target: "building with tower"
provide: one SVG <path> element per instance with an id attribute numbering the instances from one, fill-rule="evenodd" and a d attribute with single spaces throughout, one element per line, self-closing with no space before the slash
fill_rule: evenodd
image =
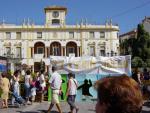
<path id="1" fill-rule="evenodd" d="M 19 68 L 23 65 L 27 65 L 35 72 L 39 71 L 41 67 L 41 63 L 45 67 L 45 71 L 48 71 L 50 64 L 49 58 L 51 55 L 56 56 L 66 56 L 73 55 L 77 57 L 86 55 L 95 56 L 110 56 L 119 55 L 119 36 L 118 38 L 119 26 L 117 25 L 113 25 L 111 21 L 107 22 L 103 25 L 95 25 L 82 21 L 81 23 L 73 25 L 67 25 L 66 22 L 67 8 L 58 6 L 53 6 L 44 8 L 45 14 L 45 25 L 36 25 L 32 23 L 24 21 L 21 25 L 9 24 L 5 24 L 4 22 L 0 24 L 0 56 L 5 56 L 9 59 L 8 62 L 8 67 L 13 71 Z"/>

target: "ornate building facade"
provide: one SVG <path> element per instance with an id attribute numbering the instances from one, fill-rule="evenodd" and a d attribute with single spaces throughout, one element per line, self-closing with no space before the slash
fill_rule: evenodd
<path id="1" fill-rule="evenodd" d="M 119 40 L 118 36 L 119 28 L 117 25 L 114 25 L 110 22 L 103 25 L 93 25 L 88 23 L 84 23 L 82 22 L 79 24 L 71 25 L 67 25 L 66 22 L 67 8 L 58 6 L 50 6 L 52 7 L 47 7 L 44 9 L 45 13 L 45 24 L 43 25 L 36 25 L 32 23 L 27 22 L 29 23 L 23 22 L 23 24 L 21 25 L 12 25 L 6 24 L 4 23 L 0 24 L 0 56 L 4 56 L 8 57 L 9 61 L 8 60 L 9 67 L 12 71 L 18 68 L 22 65 L 27 65 L 31 67 L 34 72 L 39 71 L 40 69 L 41 62 L 43 62 L 45 69 L 45 71 L 47 71 L 50 65 L 49 57 L 52 55 L 57 56 L 65 56 L 74 55 L 77 57 L 85 55 L 96 56 L 110 56 L 119 55 Z"/>

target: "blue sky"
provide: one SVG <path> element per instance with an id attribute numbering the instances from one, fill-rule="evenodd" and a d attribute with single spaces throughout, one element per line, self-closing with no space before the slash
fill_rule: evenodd
<path id="1" fill-rule="evenodd" d="M 120 29 L 120 34 L 127 32 L 131 30 L 136 27 L 138 23 L 140 23 L 145 16 L 150 16 L 150 10 L 149 12 L 150 7 L 150 3 L 143 6 L 144 7 L 133 9 L 134 8 L 146 2 L 150 1 L 150 0 L 0 0 L 0 22 L 2 22 L 3 18 L 4 18 L 7 23 L 17 24 L 21 24 L 24 18 L 29 18 L 33 20 L 35 24 L 44 24 L 45 18 L 44 11 L 44 7 L 53 5 L 57 5 L 64 6 L 68 8 L 67 20 L 66 20 L 68 24 L 76 24 L 76 23 L 81 21 L 82 18 L 86 18 L 90 24 L 91 23 L 101 24 L 105 23 L 106 19 L 109 18 L 113 17 L 112 19 L 113 23 L 117 23 L 119 25 Z M 127 11 L 129 12 L 119 16 L 114 16 L 125 12 Z M 132 9 L 134 10 L 129 10 Z"/>

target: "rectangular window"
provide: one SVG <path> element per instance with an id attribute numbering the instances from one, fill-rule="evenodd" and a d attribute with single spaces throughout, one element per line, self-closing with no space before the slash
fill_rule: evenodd
<path id="1" fill-rule="evenodd" d="M 10 32 L 6 32 L 6 39 L 11 39 L 11 33 Z"/>
<path id="2" fill-rule="evenodd" d="M 42 32 L 37 32 L 37 38 L 40 39 L 42 38 Z"/>
<path id="3" fill-rule="evenodd" d="M 44 52 L 44 48 L 42 47 L 37 47 L 37 54 L 43 54 Z"/>
<path id="4" fill-rule="evenodd" d="M 58 19 L 52 19 L 52 25 L 60 25 L 60 20 Z"/>
<path id="5" fill-rule="evenodd" d="M 21 58 L 21 47 L 17 47 L 16 50 L 16 56 L 17 58 Z"/>
<path id="6" fill-rule="evenodd" d="M 94 38 L 95 37 L 94 32 L 90 32 L 90 38 Z"/>
<path id="7" fill-rule="evenodd" d="M 100 56 L 105 56 L 105 50 L 100 50 Z"/>
<path id="8" fill-rule="evenodd" d="M 100 32 L 100 38 L 105 38 L 105 32 L 101 31 L 103 32 Z"/>
<path id="9" fill-rule="evenodd" d="M 75 48 L 73 47 L 68 47 L 68 49 L 69 55 L 71 53 L 75 53 Z"/>
<path id="10" fill-rule="evenodd" d="M 60 56 L 60 52 L 59 47 L 55 46 L 53 48 L 53 55 L 56 56 Z"/>
<path id="11" fill-rule="evenodd" d="M 16 32 L 16 39 L 21 39 L 21 32 Z"/>
<path id="12" fill-rule="evenodd" d="M 10 47 L 6 47 L 6 54 L 7 56 L 11 55 L 11 48 Z"/>
<path id="13" fill-rule="evenodd" d="M 95 56 L 95 47 L 94 46 L 90 46 L 90 51 L 89 52 L 90 56 Z"/>
<path id="14" fill-rule="evenodd" d="M 69 38 L 74 38 L 74 32 L 69 32 Z"/>

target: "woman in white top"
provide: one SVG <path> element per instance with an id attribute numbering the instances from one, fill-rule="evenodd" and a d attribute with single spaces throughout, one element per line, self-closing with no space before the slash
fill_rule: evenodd
<path id="1" fill-rule="evenodd" d="M 14 73 L 14 75 L 11 81 L 11 83 L 13 90 L 14 95 L 15 95 L 19 96 L 20 94 L 20 89 L 19 80 L 20 74 L 19 70 L 16 70 Z M 14 105 L 15 99 L 16 98 L 12 97 L 12 105 Z"/>
<path id="2" fill-rule="evenodd" d="M 46 84 L 44 76 L 44 71 L 42 70 L 39 77 L 40 87 L 41 85 L 42 89 L 43 91 L 46 86 Z"/>
<path id="3" fill-rule="evenodd" d="M 25 80 L 25 95 L 27 103 L 31 103 L 29 101 L 30 92 L 30 88 L 31 80 L 30 70 L 28 70 L 26 71 Z"/>
<path id="4" fill-rule="evenodd" d="M 40 102 L 42 102 L 44 98 L 44 92 L 46 85 L 45 79 L 44 76 L 44 70 L 41 70 L 40 76 L 38 77 L 38 81 L 39 79 L 41 89 L 40 94 Z"/>
<path id="5" fill-rule="evenodd" d="M 79 109 L 75 104 L 75 99 L 76 97 L 78 84 L 75 78 L 74 79 L 74 75 L 71 73 L 69 73 L 68 76 L 69 77 L 67 91 L 66 95 L 67 97 L 67 101 L 70 106 L 70 111 L 71 109 L 70 113 L 73 113 L 74 108 L 76 111 L 76 113 L 77 113 Z"/>

